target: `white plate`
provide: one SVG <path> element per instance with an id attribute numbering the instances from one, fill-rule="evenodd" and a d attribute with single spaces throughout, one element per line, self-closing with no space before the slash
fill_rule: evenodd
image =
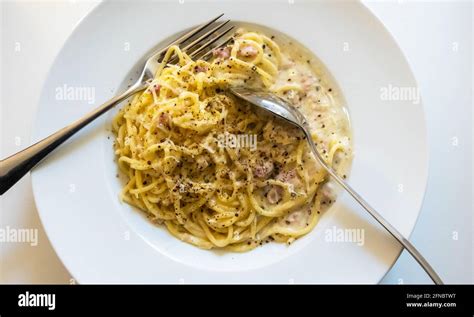
<path id="1" fill-rule="evenodd" d="M 226 1 L 147 3 L 130 1 L 118 3 L 107 2 L 100 5 L 79 24 L 60 52 L 45 83 L 35 127 L 34 140 L 44 137 L 84 114 L 109 98 L 133 76 L 137 63 L 147 51 L 165 38 L 202 22 L 222 12 L 231 19 L 257 23 L 284 32 L 309 48 L 324 62 L 344 94 L 351 116 L 354 134 L 355 156 L 349 182 L 405 236 L 409 236 L 414 226 L 422 203 L 427 177 L 427 148 L 424 117 L 421 102 L 382 100 L 381 90 L 393 87 L 418 87 L 402 52 L 380 22 L 361 3 L 337 2 L 280 2 L 258 1 L 247 2 Z M 277 244 L 269 244 L 248 253 L 240 254 L 204 251 L 179 241 L 163 229 L 154 227 L 139 213 L 118 200 L 119 185 L 109 137 L 110 114 L 107 114 L 77 135 L 34 170 L 32 178 L 35 198 L 43 224 L 55 250 L 72 275 L 81 283 L 371 283 L 378 283 L 400 254 L 401 247 L 346 194 L 342 194 L 335 205 L 324 215 L 315 230 L 289 247 Z M 355 229 L 364 234 L 364 245 L 348 241 L 338 242 L 332 239 L 339 229 Z M 57 94 L 69 88 L 87 87 L 95 98 L 87 100 L 62 98 Z"/>

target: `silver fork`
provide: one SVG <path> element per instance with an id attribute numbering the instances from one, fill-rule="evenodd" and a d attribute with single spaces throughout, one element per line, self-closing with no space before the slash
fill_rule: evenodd
<path id="1" fill-rule="evenodd" d="M 128 98 L 136 93 L 144 90 L 148 87 L 147 82 L 153 78 L 158 67 L 168 48 L 173 45 L 186 45 L 181 49 L 185 52 L 192 58 L 196 58 L 209 52 L 213 49 L 224 46 L 228 42 L 231 37 L 229 32 L 235 27 L 231 26 L 224 28 L 230 20 L 222 22 L 217 22 L 224 14 L 218 16 L 186 33 L 175 40 L 165 47 L 157 50 L 147 59 L 140 77 L 129 89 L 107 101 L 91 112 L 60 130 L 42 140 L 11 156 L 5 159 L 0 161 L 0 194 L 1 196 L 38 163 L 60 145 L 81 129 L 119 103 Z M 221 39 L 225 40 L 219 45 L 215 45 Z M 176 58 L 172 58 L 171 63 L 176 62 Z"/>
<path id="2" fill-rule="evenodd" d="M 411 243 L 394 227 L 385 219 L 372 207 L 350 186 L 340 177 L 336 173 L 332 168 L 327 165 L 318 150 L 311 136 L 308 124 L 305 118 L 300 111 L 286 103 L 284 100 L 272 94 L 262 91 L 258 91 L 242 87 L 229 89 L 235 96 L 248 102 L 253 105 L 278 117 L 302 130 L 305 135 L 311 150 L 316 159 L 329 174 L 343 188 L 377 221 L 409 252 L 428 274 L 435 284 L 443 284 L 441 279 L 427 261 Z"/>

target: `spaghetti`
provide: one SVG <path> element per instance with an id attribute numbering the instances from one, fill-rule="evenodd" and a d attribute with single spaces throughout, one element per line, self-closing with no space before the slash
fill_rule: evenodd
<path id="1" fill-rule="evenodd" d="M 221 248 L 241 252 L 273 240 L 289 243 L 314 229 L 324 205 L 332 204 L 334 198 L 327 181 L 327 174 L 316 163 L 301 132 L 268 114 L 256 112 L 254 108 L 237 100 L 226 92 L 228 87 L 243 85 L 267 89 L 279 95 L 300 110 L 309 119 L 312 136 L 323 156 L 340 174 L 344 173 L 350 160 L 351 150 L 347 116 L 337 104 L 332 92 L 310 66 L 310 60 L 301 60 L 301 51 L 291 51 L 291 44 L 285 43 L 286 52 L 271 38 L 261 33 L 238 30 L 233 41 L 225 47 L 214 51 L 211 61 L 193 60 L 176 46 L 169 47 L 154 79 L 143 93 L 135 95 L 130 103 L 119 111 L 113 122 L 113 129 L 116 135 L 115 152 L 120 170 L 127 176 L 127 182 L 120 195 L 122 200 L 145 211 L 152 221 L 166 226 L 170 233 L 181 240 L 204 249 Z M 176 56 L 178 61 L 174 66 L 168 63 Z"/>

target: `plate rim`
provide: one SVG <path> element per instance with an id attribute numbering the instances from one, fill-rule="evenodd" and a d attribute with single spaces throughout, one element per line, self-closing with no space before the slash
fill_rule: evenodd
<path id="1" fill-rule="evenodd" d="M 114 1 L 103 0 L 83 15 L 75 25 L 56 53 L 41 86 L 41 93 L 38 102 L 38 106 L 35 110 L 33 123 L 30 135 L 30 140 L 35 141 L 38 139 L 38 124 L 39 126 L 38 114 L 42 111 L 41 103 L 45 89 L 53 71 L 53 67 L 57 62 L 67 45 L 72 41 L 74 36 L 78 33 L 80 28 L 85 24 L 92 14 L 96 13 L 105 6 Z M 422 109 L 421 113 L 423 121 L 423 138 L 425 141 L 425 151 L 423 151 L 425 156 L 424 167 L 424 174 L 422 195 L 419 205 L 415 208 L 417 210 L 413 225 L 410 229 L 407 238 L 410 239 L 419 221 L 422 208 L 425 202 L 430 168 L 430 155 L 428 133 L 426 119 L 425 107 L 423 101 L 422 92 L 420 89 L 420 101 L 419 105 Z M 383 21 L 366 5 L 360 1 L 355 2 L 381 26 L 385 35 L 389 37 L 391 41 L 396 47 L 408 69 L 410 77 L 414 82 L 418 90 L 420 86 L 405 52 L 401 48 L 393 34 Z M 34 202 L 39 216 L 40 222 L 44 230 L 46 237 L 49 241 L 52 248 L 68 272 L 76 281 L 80 283 L 77 278 L 69 268 L 63 254 L 58 251 L 56 243 L 51 238 L 50 233 L 46 228 L 38 200 L 39 200 L 38 186 L 34 185 L 34 179 L 38 179 L 34 169 L 31 171 L 32 187 Z M 384 274 L 377 279 L 379 283 L 386 277 L 398 260 L 404 249 L 400 244 L 399 249 L 393 261 L 387 268 Z M 154 3 L 159 5 L 169 3 L 165 1 L 162 3 Z M 261 3 L 266 0 L 260 0 Z M 234 1 L 239 3 L 239 0 Z M 229 0 L 228 2 L 234 2 Z"/>

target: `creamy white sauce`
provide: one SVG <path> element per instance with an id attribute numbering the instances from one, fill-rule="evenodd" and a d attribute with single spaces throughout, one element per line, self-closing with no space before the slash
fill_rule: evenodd
<path id="1" fill-rule="evenodd" d="M 341 142 L 344 146 L 344 151 L 337 151 L 333 160 L 333 167 L 341 177 L 346 178 L 350 168 L 352 157 L 352 136 L 348 112 L 343 105 L 342 95 L 324 67 L 310 51 L 289 39 L 283 37 L 274 39 L 280 46 L 283 58 L 280 72 L 273 89 L 292 84 L 301 87 L 301 91 L 292 90 L 280 96 L 301 111 L 306 118 L 310 126 L 311 132 L 318 136 L 317 147 L 321 154 L 327 157 L 332 142 Z M 301 229 L 308 225 L 310 217 L 310 206 L 306 206 L 299 210 L 293 211 L 276 224 L 295 230 Z M 326 210 L 337 198 L 338 186 L 330 179 L 326 184 L 322 185 L 318 189 L 318 195 L 322 195 L 321 211 Z M 314 172 L 317 166 L 308 166 L 309 173 Z"/>

